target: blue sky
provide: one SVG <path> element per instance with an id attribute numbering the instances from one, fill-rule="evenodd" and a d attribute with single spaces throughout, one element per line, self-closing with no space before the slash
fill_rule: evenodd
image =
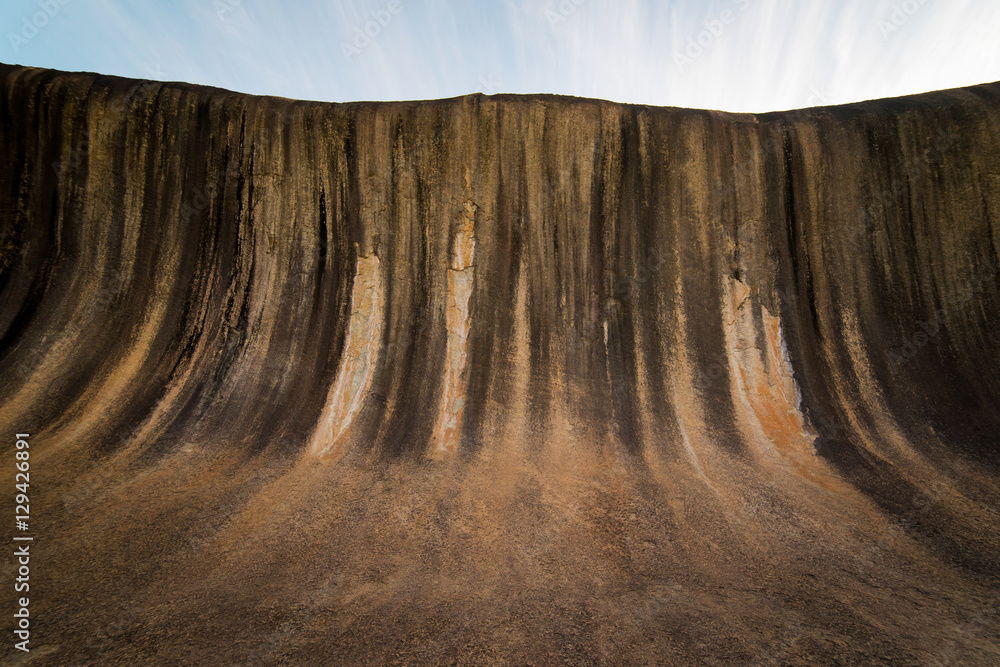
<path id="1" fill-rule="evenodd" d="M 244 92 L 329 101 L 431 99 L 471 93 L 558 93 L 646 104 L 760 112 L 886 97 L 1000 80 L 1000 3 L 993 0 L 661 0 L 243 0 L 4 0 L 0 12 L 0 62 L 155 79 L 201 83 Z"/>

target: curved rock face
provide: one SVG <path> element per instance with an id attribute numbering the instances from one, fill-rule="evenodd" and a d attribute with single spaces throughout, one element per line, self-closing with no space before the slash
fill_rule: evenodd
<path id="1" fill-rule="evenodd" d="M 757 115 L 632 106 L 554 96 L 474 96 L 430 102 L 327 104 L 255 97 L 200 87 L 4 66 L 0 68 L 0 421 L 7 434 L 31 433 L 34 647 L 55 664 L 561 663 L 583 664 L 868 662 L 994 664 L 1000 659 L 1000 324 L 1000 84 L 831 108 Z"/>

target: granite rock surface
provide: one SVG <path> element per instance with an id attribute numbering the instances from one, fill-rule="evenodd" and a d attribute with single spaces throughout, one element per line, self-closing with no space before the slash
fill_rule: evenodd
<path id="1" fill-rule="evenodd" d="M 0 69 L 0 423 L 11 444 L 15 432 L 30 432 L 33 559 L 31 664 L 999 664 L 1000 643 L 1000 83 L 836 107 L 757 115 L 636 106 L 558 96 L 473 96 L 422 102 L 328 104 L 252 96 L 208 88 L 3 65 Z"/>

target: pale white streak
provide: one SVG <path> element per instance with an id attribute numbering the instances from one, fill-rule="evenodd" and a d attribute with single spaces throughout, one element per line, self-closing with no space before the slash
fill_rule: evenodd
<path id="1" fill-rule="evenodd" d="M 383 330 L 384 290 L 379 258 L 374 253 L 369 256 L 359 256 L 352 294 L 350 323 L 337 377 L 330 391 L 312 439 L 311 449 L 314 453 L 339 457 L 343 455 L 350 427 L 362 405 L 372 382 Z"/>
<path id="2" fill-rule="evenodd" d="M 694 469 L 709 485 L 714 487 L 702 468 L 698 457 L 691 443 L 685 427 L 680 405 L 675 394 L 674 399 L 674 406 L 677 419 L 678 428 L 680 432 L 683 445 L 686 453 Z"/>
<path id="3" fill-rule="evenodd" d="M 476 205 L 471 201 L 465 201 L 462 217 L 462 223 L 453 238 L 453 252 L 448 274 L 448 286 L 446 310 L 447 346 L 443 387 L 443 394 L 432 446 L 432 454 L 439 455 L 454 452 L 458 445 L 458 434 L 465 403 L 463 375 L 467 360 L 467 346 L 470 323 L 469 303 L 474 282 L 474 268 L 473 263 L 475 247 L 474 228 Z"/>

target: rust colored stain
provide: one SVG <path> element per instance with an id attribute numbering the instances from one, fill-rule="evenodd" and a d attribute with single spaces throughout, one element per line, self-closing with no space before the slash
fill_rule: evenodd
<path id="1" fill-rule="evenodd" d="M 754 304 L 755 297 L 751 289 L 741 281 L 732 278 L 727 288 L 730 297 L 726 307 L 727 340 L 732 347 L 730 362 L 738 382 L 738 391 L 749 407 L 755 423 L 780 456 L 798 473 L 827 488 L 841 491 L 844 485 L 833 478 L 817 456 L 813 444 L 816 437 L 807 424 L 800 407 L 801 399 L 784 341 L 780 318 L 771 314 L 763 304 Z M 760 320 L 755 320 L 754 305 L 760 309 Z M 763 337 L 763 349 L 758 348 L 758 341 Z"/>

